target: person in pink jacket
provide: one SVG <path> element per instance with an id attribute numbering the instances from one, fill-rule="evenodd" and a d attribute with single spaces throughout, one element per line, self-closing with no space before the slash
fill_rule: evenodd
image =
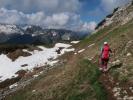
<path id="1" fill-rule="evenodd" d="M 110 55 L 111 52 L 112 54 L 112 52 L 107 42 L 104 42 L 104 44 L 102 48 L 101 55 L 101 59 L 100 57 L 101 61 L 101 65 L 100 70 L 103 70 L 101 71 L 105 72 L 107 71 L 107 67 Z"/>

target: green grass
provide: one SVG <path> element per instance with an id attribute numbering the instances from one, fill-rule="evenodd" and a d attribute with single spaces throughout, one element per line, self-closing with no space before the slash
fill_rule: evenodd
<path id="1" fill-rule="evenodd" d="M 99 76 L 100 78 L 101 73 L 98 69 L 98 67 L 87 60 L 83 59 L 80 59 L 82 60 L 78 62 L 77 67 L 79 70 L 76 74 L 74 79 L 70 81 L 69 79 L 69 84 L 67 84 L 62 87 L 55 87 L 55 89 L 52 88 L 52 89 L 47 92 L 48 95 L 49 93 L 49 97 L 51 97 L 54 99 L 49 99 L 50 100 L 96 100 L 107 100 L 107 94 L 103 86 L 99 81 Z M 83 47 L 95 42 L 97 42 L 98 46 L 103 45 L 101 44 L 105 41 L 109 41 L 112 39 L 116 39 L 120 37 L 120 34 L 124 33 L 128 33 L 132 31 L 133 31 L 133 23 L 130 22 L 113 30 L 106 35 L 106 37 L 103 37 L 100 41 L 96 41 L 102 34 L 108 31 L 113 27 L 111 26 L 109 26 L 90 36 L 80 42 L 80 44 L 76 44 L 79 46 L 77 47 L 83 48 Z M 45 97 L 45 93 L 38 93 L 34 94 L 30 91 L 34 90 L 32 88 L 32 86 L 29 86 L 22 90 L 21 90 L 14 95 L 10 97 L 11 98 L 7 100 L 49 100 Z M 111 71 L 110 72 L 114 77 L 119 76 L 119 72 L 114 69 Z M 121 79 L 123 82 L 127 81 L 127 76 L 123 76 Z M 39 83 L 39 80 L 38 81 Z"/>
<path id="2" fill-rule="evenodd" d="M 66 95 L 68 95 L 67 98 L 69 98 L 64 100 L 93 100 L 95 98 L 98 100 L 107 100 L 107 94 L 102 85 L 99 81 L 99 77 L 101 73 L 98 69 L 97 66 L 96 66 L 87 60 L 82 60 L 80 63 L 80 70 L 76 78 L 75 77 L 75 82 L 74 86 L 70 92 L 69 90 L 69 94 Z M 86 89 L 86 91 L 80 93 L 76 92 L 80 90 L 79 89 L 78 87 L 83 84 L 86 83 L 91 86 L 89 87 L 91 88 Z"/>
<path id="3" fill-rule="evenodd" d="M 106 27 L 91 35 L 87 37 L 83 40 L 81 41 L 79 46 L 82 48 L 83 48 L 83 47 L 88 45 L 88 42 L 90 44 L 96 42 L 95 39 L 96 41 L 98 37 L 99 39 L 99 35 L 100 36 L 104 33 L 108 32 L 108 29 L 109 31 L 112 27 L 111 24 L 110 26 Z"/>
<path id="4" fill-rule="evenodd" d="M 79 47 L 83 48 L 84 47 L 92 43 L 97 42 L 98 42 L 98 45 L 102 45 L 104 41 L 108 41 L 109 42 L 112 38 L 119 37 L 120 39 L 120 34 L 127 33 L 128 35 L 128 33 L 133 31 L 133 20 L 131 20 L 131 21 L 127 23 L 124 25 L 114 28 L 114 30 L 110 31 L 115 25 L 110 25 L 100 30 L 94 34 L 91 35 L 85 38 L 85 39 L 81 41 Z M 101 36 L 103 36 L 103 37 L 99 40 L 96 40 Z M 103 33 L 107 33 L 106 37 L 105 35 L 104 37 L 103 35 Z"/>
<path id="5" fill-rule="evenodd" d="M 49 91 L 46 93 L 50 95 L 48 97 L 52 96 L 52 99 L 49 100 L 107 100 L 107 94 L 102 85 L 99 81 L 99 77 L 101 73 L 96 66 L 87 60 L 81 60 L 77 65 L 77 66 L 79 69 L 79 70 L 76 75 L 74 79 L 69 82 L 70 83 L 62 87 L 49 90 Z M 13 95 L 9 97 L 8 98 L 7 100 L 40 100 L 48 100 L 45 95 L 47 95 L 46 94 L 42 92 L 32 93 L 33 88 L 35 83 L 38 81 L 39 81 L 39 79 L 34 82 L 33 83 L 33 84 L 26 87 L 26 88 L 19 91 Z"/>

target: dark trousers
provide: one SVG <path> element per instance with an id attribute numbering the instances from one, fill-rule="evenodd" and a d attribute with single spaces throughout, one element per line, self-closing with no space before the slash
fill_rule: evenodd
<path id="1" fill-rule="evenodd" d="M 107 65 L 108 65 L 109 58 L 104 59 L 106 58 L 101 58 L 101 67 L 105 69 L 107 69 Z"/>

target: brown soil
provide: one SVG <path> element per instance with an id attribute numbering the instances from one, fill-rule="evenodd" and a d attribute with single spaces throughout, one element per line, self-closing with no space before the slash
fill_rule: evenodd
<path id="1" fill-rule="evenodd" d="M 20 49 L 18 49 L 14 51 L 9 53 L 7 56 L 13 61 L 14 61 L 19 57 L 21 56 L 26 57 L 31 55 L 31 54 L 27 52 L 24 52 Z"/>
<path id="2" fill-rule="evenodd" d="M 113 94 L 112 90 L 115 86 L 116 81 L 107 73 L 104 73 L 100 76 L 99 80 L 103 85 L 108 93 L 108 100 L 116 100 L 116 99 Z"/>
<path id="3" fill-rule="evenodd" d="M 0 83 L 0 90 L 5 88 L 17 82 L 22 78 L 20 77 L 15 77 L 17 78 L 8 79 Z"/>
<path id="4" fill-rule="evenodd" d="M 20 70 L 15 73 L 16 74 L 20 77 L 24 77 L 27 72 L 28 71 L 22 70 Z"/>

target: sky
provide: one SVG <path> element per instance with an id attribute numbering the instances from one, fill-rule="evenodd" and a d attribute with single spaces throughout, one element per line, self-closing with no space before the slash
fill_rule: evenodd
<path id="1" fill-rule="evenodd" d="M 95 28 L 98 23 L 105 18 L 105 16 L 113 11 L 113 9 L 119 6 L 121 6 L 129 2 L 131 0 L 0 0 L 0 23 L 13 24 L 20 24 L 39 25 L 48 28 L 55 28 L 57 29 L 62 28 L 79 31 L 86 31 L 90 32 L 94 31 Z"/>

